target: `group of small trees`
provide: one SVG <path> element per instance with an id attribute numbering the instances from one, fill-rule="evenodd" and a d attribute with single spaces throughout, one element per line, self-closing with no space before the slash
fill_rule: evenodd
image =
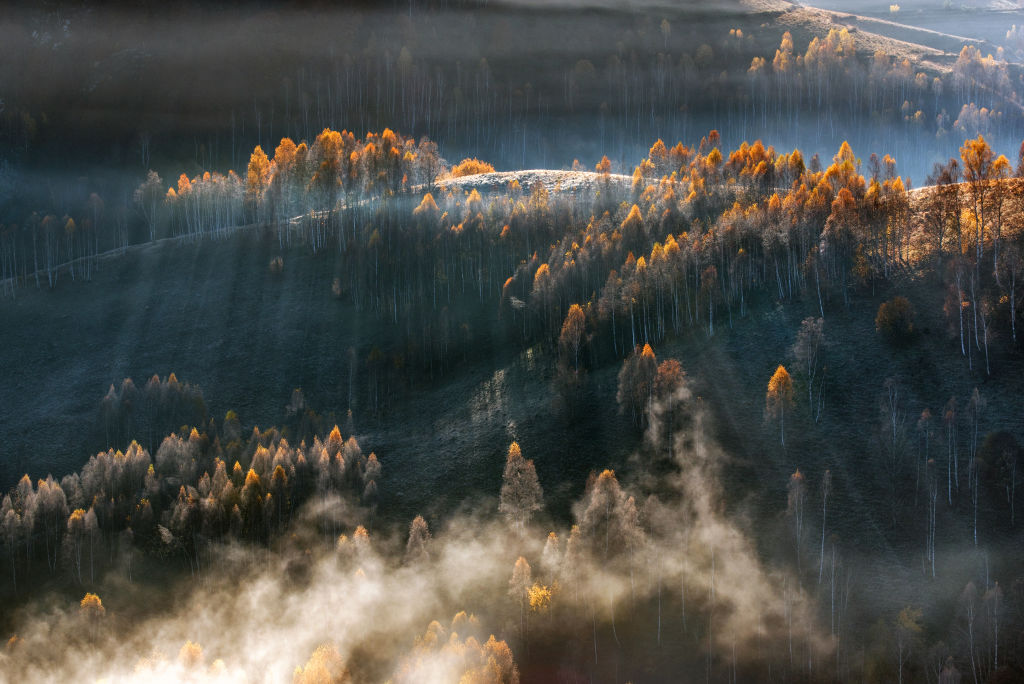
<path id="1" fill-rule="evenodd" d="M 1014 170 L 1005 156 L 996 154 L 983 136 L 963 142 L 958 159 L 952 158 L 945 164 L 937 164 L 929 180 L 932 184 L 921 203 L 923 226 L 921 233 L 921 251 L 935 262 L 947 292 L 946 311 L 951 326 L 957 333 L 961 353 L 973 370 L 976 356 L 984 356 L 985 374 L 991 373 L 989 342 L 1000 329 L 1017 344 L 1016 321 L 1019 315 L 1018 281 L 1022 266 L 1021 255 L 1022 225 L 1018 219 L 1021 208 L 1016 200 L 1019 178 L 1013 178 Z M 1018 163 L 1017 177 L 1024 168 Z"/>
<path id="2" fill-rule="evenodd" d="M 107 447 L 126 445 L 133 439 L 143 436 L 151 450 L 155 447 L 154 440 L 173 431 L 184 425 L 205 426 L 208 417 L 202 390 L 196 385 L 186 382 L 180 382 L 173 372 L 162 379 L 155 373 L 140 390 L 130 378 L 125 378 L 117 388 L 112 383 L 100 404 L 101 418 Z"/>
<path id="3" fill-rule="evenodd" d="M 126 555 L 130 574 L 131 548 L 163 549 L 182 554 L 194 574 L 200 572 L 211 543 L 222 538 L 243 539 L 255 544 L 268 543 L 274 534 L 289 527 L 292 512 L 315 495 L 321 500 L 319 524 L 329 540 L 337 536 L 339 519 L 330 511 L 338 496 L 349 497 L 371 514 L 377 503 L 382 466 L 374 453 L 365 456 L 353 436 L 344 441 L 336 425 L 326 439 L 293 447 L 274 429 L 253 432 L 244 444 L 238 441 L 226 451 L 218 437 L 192 429 L 188 435 L 173 433 L 164 439 L 154 457 L 135 441 L 124 452 L 112 450 L 95 454 L 81 470 L 56 481 L 51 476 L 34 484 L 26 474 L 0 505 L 0 533 L 9 564 L 12 583 L 16 586 L 20 568 L 29 573 L 42 554 L 50 573 L 65 566 L 78 583 L 95 582 L 98 560 Z"/>

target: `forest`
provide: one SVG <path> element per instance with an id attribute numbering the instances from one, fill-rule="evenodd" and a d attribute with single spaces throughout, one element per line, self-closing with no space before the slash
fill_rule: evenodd
<path id="1" fill-rule="evenodd" d="M 204 54 L 163 55 L 177 38 L 194 46 L 244 13 L 234 6 L 106 8 L 86 2 L 14 7 L 0 30 L 0 322 L 0 681 L 589 682 L 730 681 L 1012 682 L 1024 678 L 1024 548 L 1015 513 L 1024 428 L 1024 343 L 1016 333 L 1024 273 L 1024 78 L 1016 11 L 928 2 L 828 10 L 775 1 L 680 5 L 419 1 L 376 6 L 260 5 Z M 55 72 L 48 86 L 31 85 L 39 69 Z M 143 38 L 110 38 L 121 26 Z"/>

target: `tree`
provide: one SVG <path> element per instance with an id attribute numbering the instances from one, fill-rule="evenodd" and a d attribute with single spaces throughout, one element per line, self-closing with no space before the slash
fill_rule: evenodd
<path id="1" fill-rule="evenodd" d="M 1004 608 L 1004 596 L 998 581 L 984 594 L 982 599 L 986 615 L 986 620 L 991 641 L 992 653 L 992 671 L 996 673 L 999 669 L 999 639 L 1000 625 Z"/>
<path id="2" fill-rule="evenodd" d="M 246 199 L 254 212 L 257 223 L 263 220 L 263 196 L 270 180 L 270 161 L 261 146 L 257 145 L 254 149 L 247 168 L 246 185 Z"/>
<path id="3" fill-rule="evenodd" d="M 164 194 L 162 181 L 159 175 L 154 171 L 150 170 L 145 181 L 134 191 L 133 199 L 146 223 L 150 240 L 155 240 L 159 219 L 159 212 Z M 128 240 L 125 235 L 124 241 Z"/>
<path id="4" fill-rule="evenodd" d="M 406 547 L 405 558 L 406 564 L 412 564 L 429 561 L 430 556 L 428 547 L 431 539 L 431 535 L 426 521 L 421 515 L 417 515 L 410 525 L 409 535 Z"/>
<path id="5" fill-rule="evenodd" d="M 641 426 L 645 420 L 646 411 L 653 396 L 655 379 L 657 372 L 657 361 L 653 350 L 649 344 L 645 344 L 642 348 L 637 346 L 631 354 L 624 362 L 618 377 L 617 401 L 620 407 L 620 412 L 629 409 L 636 425 Z"/>
<path id="6" fill-rule="evenodd" d="M 809 409 L 815 417 L 816 423 L 820 416 L 820 405 L 821 399 L 819 395 L 819 405 L 816 410 L 813 395 L 823 338 L 823 318 L 808 317 L 803 320 L 792 349 L 792 354 L 799 363 L 807 385 Z"/>
<path id="7" fill-rule="evenodd" d="M 1008 292 L 1008 307 L 1011 326 L 1011 337 L 1014 343 L 1017 343 L 1016 330 L 1016 323 L 1018 304 L 1016 295 L 1017 283 L 1024 271 L 1024 255 L 1018 245 L 1010 242 L 1004 250 L 999 270 L 1003 281 L 1003 286 Z"/>
<path id="8" fill-rule="evenodd" d="M 322 644 L 317 647 L 304 666 L 297 666 L 293 675 L 293 684 L 345 684 L 351 681 L 351 677 L 338 650 L 332 644 Z"/>
<path id="9" fill-rule="evenodd" d="M 527 635 L 526 609 L 529 599 L 529 590 L 532 584 L 532 576 L 531 567 L 524 557 L 520 556 L 515 563 L 509 583 L 509 594 L 520 606 L 520 622 L 521 636 L 525 639 Z"/>
<path id="10" fill-rule="evenodd" d="M 558 342 L 559 356 L 556 373 L 556 381 L 558 389 L 564 398 L 568 400 L 574 397 L 577 390 L 581 386 L 583 370 L 580 366 L 580 352 L 583 344 L 586 340 L 586 324 L 584 312 L 580 305 L 574 303 L 570 307 L 562 326 Z"/>
<path id="11" fill-rule="evenodd" d="M 81 562 L 82 540 L 85 534 L 85 511 L 79 508 L 74 510 L 68 518 L 67 523 L 67 533 L 65 540 L 70 558 L 73 563 L 78 583 L 82 584 Z"/>
<path id="12" fill-rule="evenodd" d="M 780 444 L 785 447 L 784 420 L 786 408 L 792 406 L 793 398 L 793 390 L 791 377 L 783 365 L 779 365 L 769 381 L 766 396 L 766 415 L 770 418 L 779 420 L 780 428 Z"/>
<path id="13" fill-rule="evenodd" d="M 86 593 L 80 603 L 79 613 L 86 621 L 94 638 L 95 637 L 102 619 L 106 615 L 106 610 L 99 596 L 94 593 Z"/>
<path id="14" fill-rule="evenodd" d="M 923 630 L 919 622 L 922 615 L 921 609 L 905 606 L 897 616 L 895 627 L 895 645 L 897 653 L 898 673 L 898 682 L 902 684 L 904 680 L 904 667 Z"/>
<path id="15" fill-rule="evenodd" d="M 203 650 L 200 644 L 188 639 L 182 646 L 178 654 L 178 662 L 187 670 L 197 669 L 202 667 L 204 658 Z"/>
<path id="16" fill-rule="evenodd" d="M 11 575 L 13 588 L 17 593 L 17 572 L 16 553 L 20 542 L 22 522 L 20 515 L 14 510 L 10 495 L 6 495 L 3 500 L 3 505 L 0 509 L 0 537 L 3 541 L 11 561 Z"/>
<path id="17" fill-rule="evenodd" d="M 795 543 L 798 572 L 799 574 L 801 566 L 801 549 L 803 534 L 804 505 L 806 496 L 806 483 L 803 475 L 798 468 L 790 477 L 787 487 L 788 492 L 787 501 L 787 515 L 790 519 L 795 539 Z"/>
<path id="18" fill-rule="evenodd" d="M 550 531 L 545 541 L 541 556 L 541 565 L 548 581 L 552 583 L 556 581 L 561 570 L 562 564 L 562 557 L 559 537 L 554 531 Z"/>
<path id="19" fill-rule="evenodd" d="M 499 501 L 499 511 L 522 532 L 534 512 L 542 508 L 543 493 L 537 477 L 533 461 L 524 459 L 518 443 L 512 441 L 508 451 Z"/>
<path id="20" fill-rule="evenodd" d="M 979 135 L 977 139 L 965 141 L 959 152 L 963 165 L 963 176 L 968 190 L 969 204 L 975 229 L 975 267 L 980 267 L 982 257 L 986 223 L 986 197 L 990 178 L 992 174 L 995 155 L 983 136 Z"/>
<path id="21" fill-rule="evenodd" d="M 644 541 L 644 534 L 640 524 L 634 498 L 623 492 L 613 470 L 605 469 L 597 477 L 591 476 L 584 499 L 585 505 L 579 520 L 580 533 L 595 557 L 603 559 L 603 563 L 626 562 L 630 571 L 631 585 L 635 593 L 634 556 Z"/>
<path id="22" fill-rule="evenodd" d="M 905 297 L 897 296 L 880 304 L 875 320 L 876 331 L 892 343 L 902 343 L 909 340 L 914 331 L 914 313 L 911 304 Z"/>
<path id="23" fill-rule="evenodd" d="M 962 621 L 960 627 L 967 639 L 967 643 L 971 665 L 972 674 L 975 682 L 979 682 L 979 677 L 976 648 L 976 626 L 978 615 L 978 591 L 973 581 L 969 581 L 960 596 L 958 612 Z"/>
<path id="24" fill-rule="evenodd" d="M 560 357 L 567 362 L 571 360 L 574 372 L 579 372 L 579 359 L 581 346 L 585 337 L 585 315 L 580 305 L 574 303 L 570 307 L 563 324 L 559 338 L 559 349 Z"/>
<path id="25" fill-rule="evenodd" d="M 675 406 L 677 401 L 685 400 L 688 395 L 685 389 L 686 373 L 679 361 L 675 359 L 666 359 L 658 365 L 655 378 L 653 394 L 658 403 L 659 412 L 662 422 L 667 424 L 667 440 L 671 456 L 674 448 L 673 440 L 675 417 Z M 660 440 L 660 434 L 656 438 Z"/>
<path id="26" fill-rule="evenodd" d="M 90 559 L 90 581 L 94 583 L 94 546 L 99 533 L 99 527 L 97 517 L 93 506 L 91 506 L 85 514 L 83 527 L 84 535 L 88 538 Z"/>
<path id="27" fill-rule="evenodd" d="M 824 557 L 828 500 L 832 490 L 832 475 L 830 470 L 827 469 L 823 475 L 820 490 L 822 498 L 822 531 L 820 549 L 820 557 L 818 583 L 821 584 L 824 565 Z"/>

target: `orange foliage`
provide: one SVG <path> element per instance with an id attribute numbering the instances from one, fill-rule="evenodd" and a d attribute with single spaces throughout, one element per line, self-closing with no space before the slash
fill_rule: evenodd
<path id="1" fill-rule="evenodd" d="M 453 178 L 461 177 L 485 173 L 493 173 L 495 170 L 492 164 L 473 158 L 466 158 L 452 168 L 450 173 Z"/>

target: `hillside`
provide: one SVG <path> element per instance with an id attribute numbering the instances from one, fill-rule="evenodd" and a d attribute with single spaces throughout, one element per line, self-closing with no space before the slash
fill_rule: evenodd
<path id="1" fill-rule="evenodd" d="M 335 684 L 453 684 L 733 682 L 997 684 L 1024 680 L 1024 526 L 1020 521 L 1024 418 L 1024 10 L 1003 0 L 816 1 L 396 0 L 392 2 L 136 3 L 14 3 L 0 18 L 0 620 L 0 684 L 77 681 Z"/>

